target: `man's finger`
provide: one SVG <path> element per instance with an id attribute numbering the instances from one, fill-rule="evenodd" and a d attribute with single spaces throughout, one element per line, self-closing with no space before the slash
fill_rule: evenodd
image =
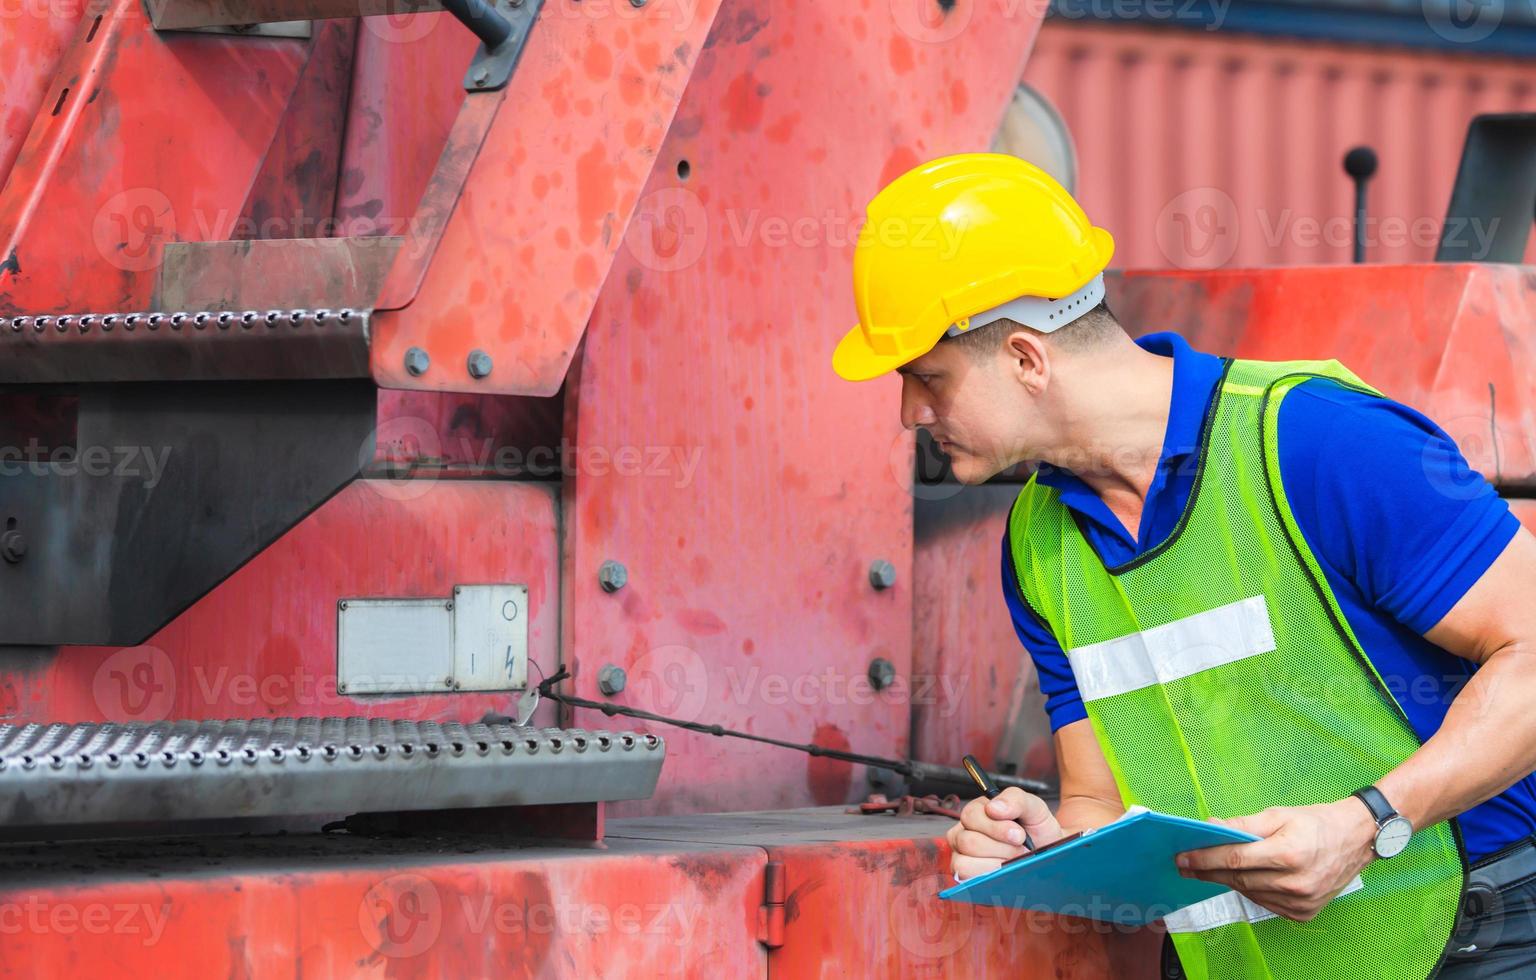
<path id="1" fill-rule="evenodd" d="M 1222 845 L 1183 852 L 1177 855 L 1176 864 L 1182 869 L 1197 871 L 1249 869 L 1285 870 L 1286 866 L 1281 859 L 1286 849 L 1282 846 L 1266 840 L 1253 843 Z"/>
<path id="2" fill-rule="evenodd" d="M 996 841 L 1019 846 L 1024 843 L 1025 830 L 1020 824 L 1013 820 L 1006 819 L 998 820 L 989 815 L 988 802 L 985 798 L 979 798 L 972 801 L 962 810 L 961 823 L 964 829 L 984 835 Z"/>
<path id="3" fill-rule="evenodd" d="M 1256 814 L 1213 821 L 1224 826 L 1246 832 L 1262 838 L 1268 838 L 1279 832 L 1287 821 L 1287 814 L 1281 809 L 1271 808 Z"/>
<path id="4" fill-rule="evenodd" d="M 1262 905 L 1261 896 L 1272 901 L 1283 896 L 1276 889 L 1277 883 L 1286 876 L 1286 872 L 1265 870 L 1243 870 L 1220 870 L 1184 872 L 1185 877 L 1192 877 L 1201 880 L 1220 884 L 1240 892 L 1252 900 Z"/>
<path id="5" fill-rule="evenodd" d="M 955 836 L 952 846 L 957 853 L 971 857 L 996 858 L 1006 860 L 1022 855 L 1025 851 L 1024 847 L 998 841 L 984 834 L 968 830 L 963 830 Z"/>
<path id="6" fill-rule="evenodd" d="M 1044 827 L 1054 822 L 1054 818 L 1044 800 L 1017 787 L 1009 787 L 993 799 L 987 802 L 985 808 L 986 814 L 991 818 L 998 821 L 1016 821 L 1021 820 L 1032 829 L 1036 826 Z"/>
<path id="7" fill-rule="evenodd" d="M 966 857 L 957 853 L 952 859 L 951 869 L 955 877 L 962 881 L 997 870 L 1002 864 L 1001 860 L 993 858 Z"/>

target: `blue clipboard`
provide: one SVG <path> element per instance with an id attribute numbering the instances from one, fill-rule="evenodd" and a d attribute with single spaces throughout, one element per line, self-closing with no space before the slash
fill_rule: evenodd
<path id="1" fill-rule="evenodd" d="M 1217 825 L 1133 807 L 1119 820 L 1011 861 L 993 872 L 963 881 L 939 893 L 941 899 L 1076 916 L 1127 925 L 1144 925 L 1186 907 L 1231 891 L 1223 885 L 1181 877 L 1174 862 L 1178 853 L 1201 848 L 1260 840 L 1251 834 Z"/>

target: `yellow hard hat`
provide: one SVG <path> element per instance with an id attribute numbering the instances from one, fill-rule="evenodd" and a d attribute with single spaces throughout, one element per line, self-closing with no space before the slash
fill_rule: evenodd
<path id="1" fill-rule="evenodd" d="M 1092 309 L 1103 297 L 1103 276 L 1115 248 L 1110 233 L 1092 224 L 1068 192 L 1043 170 L 1021 159 L 1003 154 L 979 153 L 948 156 L 918 166 L 892 181 L 870 202 L 853 262 L 854 294 L 860 323 L 841 340 L 832 358 L 835 371 L 850 382 L 875 378 L 927 353 L 942 339 L 1005 317 L 1043 331 L 1058 329 Z"/>

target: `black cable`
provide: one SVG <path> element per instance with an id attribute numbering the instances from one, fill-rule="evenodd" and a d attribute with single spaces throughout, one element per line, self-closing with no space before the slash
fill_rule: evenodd
<path id="1" fill-rule="evenodd" d="M 718 737 L 732 737 L 802 752 L 815 756 L 893 771 L 916 781 L 927 779 L 971 785 L 971 779 L 964 769 L 912 760 L 896 760 L 842 751 L 806 743 L 797 743 L 729 729 L 717 724 L 707 724 L 662 716 L 645 710 L 556 693 L 553 686 L 571 676 L 568 669 L 562 667 L 557 673 L 546 678 L 536 687 L 540 696 L 569 706 L 600 711 L 608 716 L 622 716 L 660 723 Z M 1043 782 L 1009 775 L 994 775 L 994 781 L 1001 787 L 1016 787 L 1035 794 L 1054 795 L 1057 789 Z"/>

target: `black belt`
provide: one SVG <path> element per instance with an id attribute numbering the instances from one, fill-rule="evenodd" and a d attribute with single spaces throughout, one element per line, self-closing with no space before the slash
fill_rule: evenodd
<path id="1" fill-rule="evenodd" d="M 1528 837 L 1472 864 L 1468 876 L 1469 888 L 1476 883 L 1497 891 L 1536 878 L 1536 837 Z"/>

